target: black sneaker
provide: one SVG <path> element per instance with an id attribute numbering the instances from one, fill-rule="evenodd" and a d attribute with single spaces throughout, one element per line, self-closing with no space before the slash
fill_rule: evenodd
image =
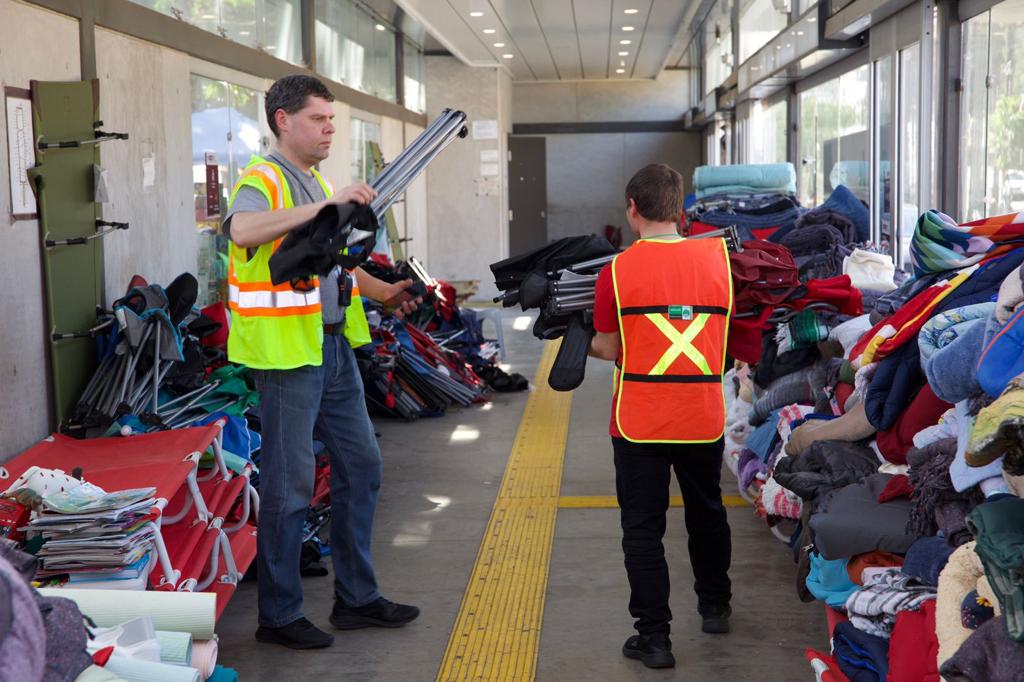
<path id="1" fill-rule="evenodd" d="M 710 634 L 725 634 L 730 632 L 729 618 L 732 612 L 730 605 L 708 607 L 702 614 L 702 632 Z"/>
<path id="2" fill-rule="evenodd" d="M 419 607 L 394 603 L 380 596 L 375 602 L 359 607 L 352 607 L 345 604 L 340 600 L 336 600 L 329 620 L 335 628 L 344 630 L 357 629 L 373 626 L 391 628 L 401 627 L 417 618 L 420 612 Z"/>
<path id="3" fill-rule="evenodd" d="M 300 618 L 282 627 L 272 628 L 260 626 L 255 633 L 255 639 L 261 642 L 279 644 L 292 649 L 309 649 L 324 648 L 333 644 L 334 640 L 333 635 L 322 631 L 305 618 Z"/>
<path id="4" fill-rule="evenodd" d="M 650 635 L 635 635 L 628 638 L 622 648 L 622 652 L 625 657 L 641 661 L 647 668 L 671 668 L 675 666 L 675 660 L 671 650 L 671 643 L 667 634 L 661 633 L 655 633 Z"/>

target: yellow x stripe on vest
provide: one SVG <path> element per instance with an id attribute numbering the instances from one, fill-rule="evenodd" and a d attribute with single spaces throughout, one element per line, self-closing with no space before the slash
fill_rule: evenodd
<path id="1" fill-rule="evenodd" d="M 701 371 L 705 375 L 712 375 L 711 370 L 704 355 L 691 343 L 703 329 L 710 315 L 706 313 L 701 313 L 696 316 L 691 323 L 683 332 L 679 332 L 663 314 L 649 314 L 645 315 L 672 343 L 648 374 L 651 375 L 663 375 L 681 354 L 685 354 Z"/>

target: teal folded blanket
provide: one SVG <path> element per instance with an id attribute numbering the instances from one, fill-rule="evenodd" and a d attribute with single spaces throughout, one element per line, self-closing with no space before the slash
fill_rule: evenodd
<path id="1" fill-rule="evenodd" d="M 714 166 L 700 166 L 695 170 L 693 178 L 694 189 L 698 198 L 712 194 L 727 192 L 758 192 L 775 191 L 796 194 L 796 171 L 791 163 Z"/>

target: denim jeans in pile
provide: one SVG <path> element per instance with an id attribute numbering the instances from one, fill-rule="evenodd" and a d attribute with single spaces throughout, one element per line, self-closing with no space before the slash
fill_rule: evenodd
<path id="1" fill-rule="evenodd" d="M 289 370 L 253 370 L 261 401 L 262 446 L 260 464 L 260 506 L 258 522 L 258 584 L 259 624 L 266 627 L 281 627 L 301 617 L 303 597 L 300 575 L 300 559 L 303 527 L 314 486 L 315 461 L 313 451 L 313 438 L 325 444 L 331 463 L 331 541 L 335 596 L 350 606 L 362 606 L 379 598 L 370 552 L 373 519 L 382 476 L 382 462 L 374 431 L 365 405 L 363 387 L 353 351 L 343 336 L 324 336 L 323 363 L 320 367 L 307 366 Z"/>

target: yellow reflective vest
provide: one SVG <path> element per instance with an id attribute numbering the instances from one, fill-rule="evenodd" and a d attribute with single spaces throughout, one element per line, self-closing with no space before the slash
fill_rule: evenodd
<path id="1" fill-rule="evenodd" d="M 318 366 L 322 364 L 323 327 L 319 285 L 308 291 L 296 291 L 287 283 L 275 285 L 271 282 L 269 259 L 283 241 L 283 237 L 258 247 L 250 257 L 249 251 L 232 243 L 229 248 L 229 307 L 231 315 L 231 326 L 228 343 L 228 356 L 230 361 L 257 369 L 291 369 L 303 366 Z M 289 186 L 280 165 L 254 155 L 230 194 L 229 206 L 242 186 L 253 187 L 263 194 L 272 210 L 292 208 L 294 204 Z M 356 288 L 346 314 L 344 333 L 351 346 L 356 347 L 370 342 L 369 330 L 361 299 Z M 327 196 L 333 195 L 333 187 L 315 170 L 311 170 Z"/>

